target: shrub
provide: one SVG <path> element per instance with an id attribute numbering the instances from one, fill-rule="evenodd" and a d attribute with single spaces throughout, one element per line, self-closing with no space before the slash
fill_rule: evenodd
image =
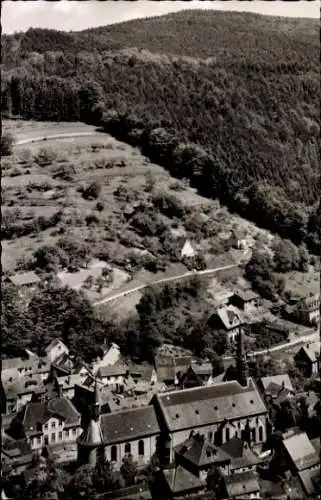
<path id="1" fill-rule="evenodd" d="M 99 221 L 98 217 L 94 214 L 91 214 L 87 215 L 85 219 L 86 221 L 87 226 L 94 224 L 97 224 Z"/>
<path id="2" fill-rule="evenodd" d="M 14 138 L 11 133 L 3 133 L 1 136 L 1 143 L 0 141 L 1 147 L 1 156 L 8 156 L 12 155 L 13 152 Z"/>
<path id="3" fill-rule="evenodd" d="M 82 193 L 83 198 L 87 200 L 93 199 L 97 199 L 101 191 L 101 186 L 96 182 L 92 182 Z"/>
<path id="4" fill-rule="evenodd" d="M 102 212 L 104 209 L 105 208 L 103 203 L 99 201 L 98 201 L 96 205 L 96 210 L 100 212 Z"/>
<path id="5" fill-rule="evenodd" d="M 47 166 L 52 164 L 57 158 L 57 152 L 52 148 L 41 148 L 37 155 L 36 154 L 35 161 L 36 163 L 41 166 Z"/>

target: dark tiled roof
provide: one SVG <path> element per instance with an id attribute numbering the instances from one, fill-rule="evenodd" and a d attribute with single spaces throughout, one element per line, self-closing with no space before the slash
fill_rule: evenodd
<path id="1" fill-rule="evenodd" d="M 206 440 L 204 436 L 196 435 L 191 438 L 187 440 L 183 443 L 179 445 L 175 448 L 175 452 L 180 455 L 184 457 L 184 459 L 199 467 L 207 466 L 212 464 L 226 462 L 230 462 L 231 458 L 224 450 L 220 448 L 213 445 L 213 444 Z"/>
<path id="2" fill-rule="evenodd" d="M 157 420 L 155 411 L 153 406 L 149 405 L 140 408 L 136 408 L 120 412 L 102 415 L 101 420 L 101 427 L 105 444 L 109 444 L 114 442 L 135 440 L 140 437 L 149 436 L 157 434 L 161 431 Z"/>
<path id="3" fill-rule="evenodd" d="M 245 472 L 229 476 L 225 480 L 226 487 L 229 498 L 233 498 L 237 497 L 242 498 L 243 495 L 246 495 L 260 491 L 260 487 L 255 473 L 251 471 L 247 471 L 249 472 Z"/>
<path id="4" fill-rule="evenodd" d="M 213 372 L 213 369 L 211 363 L 207 362 L 203 362 L 205 363 L 192 363 L 191 367 L 194 372 L 198 375 L 202 375 L 207 376 L 205 375 L 211 376 Z"/>
<path id="5" fill-rule="evenodd" d="M 63 417 L 65 421 L 65 425 L 71 425 L 75 424 L 80 423 L 80 415 L 72 403 L 68 398 L 62 397 L 56 397 L 58 398 L 51 399 L 48 403 L 48 407 L 50 411 Z"/>
<path id="6" fill-rule="evenodd" d="M 98 377 L 103 377 L 114 376 L 125 375 L 127 371 L 127 367 L 123 365 L 120 365 L 116 364 L 114 365 L 106 366 L 102 366 L 98 369 L 97 374 Z"/>
<path id="7" fill-rule="evenodd" d="M 35 371 L 35 369 L 39 363 L 39 359 L 37 357 L 29 359 L 24 359 L 20 357 L 14 357 L 16 358 L 2 359 L 1 365 L 2 363 L 2 365 L 1 369 L 3 373 L 6 370 L 16 369 L 23 368 L 23 369 L 30 368 Z"/>
<path id="8" fill-rule="evenodd" d="M 7 400 L 16 399 L 20 395 L 31 393 L 39 392 L 45 393 L 45 388 L 43 382 L 41 379 L 40 375 L 32 375 L 32 377 L 26 376 L 22 376 L 17 379 L 12 383 L 6 380 L 3 384 L 4 390 Z"/>
<path id="9" fill-rule="evenodd" d="M 181 466 L 179 466 L 176 468 L 168 469 L 163 471 L 164 478 L 168 485 L 171 492 L 176 494 L 200 489 L 204 488 L 204 484 L 200 480 L 200 479 L 191 473 Z"/>
<path id="10" fill-rule="evenodd" d="M 248 387 L 243 387 L 236 381 L 225 382 L 207 387 L 200 387 L 178 391 L 163 393 L 156 396 L 160 404 L 169 429 L 172 431 L 190 428 L 200 425 L 205 425 L 235 418 L 249 417 L 252 415 L 262 414 L 267 412 L 266 407 L 252 379 L 248 379 Z"/>
<path id="11" fill-rule="evenodd" d="M 221 446 L 222 450 L 231 457 L 231 469 L 237 469 L 254 465 L 256 465 L 261 462 L 260 458 L 254 453 L 248 445 L 238 438 L 234 438 L 229 441 Z"/>
<path id="12" fill-rule="evenodd" d="M 23 424 L 24 428 L 26 434 L 38 434 L 38 424 L 42 425 L 55 415 L 42 403 L 33 403 L 28 403 L 18 414 L 16 418 Z"/>

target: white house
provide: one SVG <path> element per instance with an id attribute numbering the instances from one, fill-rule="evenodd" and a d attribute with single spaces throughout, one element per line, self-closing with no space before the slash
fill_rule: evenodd
<path id="1" fill-rule="evenodd" d="M 181 250 L 181 258 L 188 257 L 186 258 L 191 258 L 195 257 L 196 253 L 189 239 L 187 239 L 184 244 Z"/>
<path id="2" fill-rule="evenodd" d="M 48 359 L 50 363 L 52 363 L 59 359 L 63 354 L 69 354 L 69 350 L 65 344 L 60 340 L 58 339 L 54 339 L 46 348 L 45 350 L 47 359 Z"/>

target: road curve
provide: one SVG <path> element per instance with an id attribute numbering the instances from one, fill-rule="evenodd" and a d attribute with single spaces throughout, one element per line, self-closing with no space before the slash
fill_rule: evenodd
<path id="1" fill-rule="evenodd" d="M 135 292 L 140 291 L 150 286 L 153 286 L 163 284 L 174 281 L 183 279 L 190 276 L 211 274 L 215 274 L 216 272 L 230 269 L 238 267 L 239 263 L 235 263 L 237 264 L 233 264 L 216 268 L 209 269 L 201 271 L 190 271 L 183 274 L 165 278 L 149 282 L 144 284 L 122 292 L 117 293 L 109 297 L 104 298 L 94 303 L 93 302 L 93 306 L 101 305 L 123 297 Z"/>
<path id="2" fill-rule="evenodd" d="M 48 134 L 31 138 L 16 140 L 14 146 L 18 146 L 30 143 L 40 142 L 48 140 L 57 139 L 73 138 L 85 136 L 100 136 L 103 134 L 100 132 L 96 131 L 92 130 L 94 131 L 80 132 L 56 134 Z"/>
<path id="3" fill-rule="evenodd" d="M 293 340 L 285 344 L 280 344 L 266 349 L 248 352 L 247 355 L 249 357 L 254 357 L 266 354 L 270 354 L 270 353 L 287 349 L 299 344 L 303 344 L 307 342 L 316 341 L 318 340 L 318 333 L 317 331 Z M 223 361 L 226 362 L 235 360 L 233 356 L 223 356 Z"/>

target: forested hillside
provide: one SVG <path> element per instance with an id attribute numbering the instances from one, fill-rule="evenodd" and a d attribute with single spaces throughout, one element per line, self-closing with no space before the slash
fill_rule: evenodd
<path id="1" fill-rule="evenodd" d="M 158 18 L 135 21 L 78 33 L 62 33 L 45 30 L 30 30 L 26 33 L 3 38 L 2 108 L 5 114 L 45 120 L 83 120 L 104 125 L 108 132 L 143 148 L 145 154 L 167 167 L 176 177 L 187 177 L 207 196 L 218 197 L 231 208 L 298 243 L 305 241 L 313 252 L 319 252 L 319 220 L 317 208 L 320 188 L 319 154 L 319 34 L 317 21 L 271 18 L 250 14 L 187 11 Z"/>

